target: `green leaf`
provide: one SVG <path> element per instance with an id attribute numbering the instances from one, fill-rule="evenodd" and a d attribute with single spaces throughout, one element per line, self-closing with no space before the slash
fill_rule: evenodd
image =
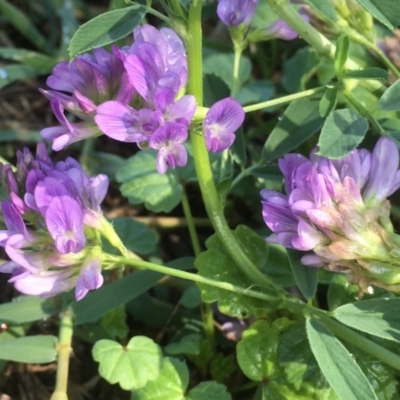
<path id="1" fill-rule="evenodd" d="M 290 93 L 295 93 L 302 90 L 305 90 L 305 80 L 310 76 L 310 72 L 315 70 L 317 65 L 319 64 L 320 58 L 316 51 L 310 47 L 307 47 L 299 49 L 293 57 L 284 62 L 283 66 L 282 87 Z"/>
<path id="2" fill-rule="evenodd" d="M 203 80 L 204 102 L 204 107 L 210 107 L 216 102 L 220 100 L 230 96 L 230 90 L 228 86 L 223 79 L 222 79 L 213 73 L 209 74 L 205 74 Z"/>
<path id="3" fill-rule="evenodd" d="M 275 283 L 284 287 L 292 286 L 296 284 L 291 268 L 286 248 L 278 244 L 268 243 L 268 256 L 266 264 L 263 269 L 264 272 L 273 279 Z"/>
<path id="4" fill-rule="evenodd" d="M 116 175 L 117 181 L 122 184 L 120 189 L 123 195 L 133 204 L 145 203 L 146 208 L 152 211 L 159 212 L 169 212 L 180 202 L 182 194 L 182 187 L 178 180 L 175 170 L 169 170 L 163 174 L 158 173 L 156 169 L 156 156 L 157 152 L 153 150 L 141 151 L 127 160 L 125 165 L 119 169 Z"/>
<path id="5" fill-rule="evenodd" d="M 50 317 L 50 316 L 60 312 L 62 304 L 61 303 L 61 298 L 55 297 L 48 299 L 44 299 L 37 296 L 20 296 L 11 302 L 0 305 L 0 323 L 15 324 L 19 324 L 36 321 L 41 319 Z"/>
<path id="6" fill-rule="evenodd" d="M 222 79 L 227 85 L 231 90 L 232 86 L 234 59 L 234 54 L 219 53 L 206 57 L 203 61 L 203 74 L 213 74 L 218 77 Z M 238 81 L 239 87 L 245 82 L 249 79 L 252 67 L 250 61 L 246 56 L 242 56 L 240 60 Z"/>
<path id="7" fill-rule="evenodd" d="M 337 20 L 337 17 L 335 9 L 333 3 L 329 1 L 311 0 L 305 0 L 305 4 L 306 3 L 311 6 L 314 11 L 326 21 L 331 23 L 332 24 L 336 24 Z"/>
<path id="8" fill-rule="evenodd" d="M 161 368 L 162 356 L 160 347 L 149 338 L 144 336 L 136 336 L 131 339 L 126 347 L 121 346 L 119 343 L 106 339 L 98 341 L 93 348 L 92 352 L 94 360 L 99 362 L 99 374 L 111 384 L 119 383 L 122 389 L 127 390 L 143 388 L 148 381 L 157 379 L 159 373 Z"/>
<path id="9" fill-rule="evenodd" d="M 78 302 L 73 302 L 72 306 L 75 316 L 75 323 L 78 324 L 97 321 L 102 316 L 108 312 L 122 304 L 124 304 L 137 297 L 141 294 L 145 292 L 153 286 L 164 276 L 158 273 L 146 270 L 142 270 L 131 274 L 109 284 L 103 286 L 97 290 L 89 293 L 86 297 Z"/>
<path id="10" fill-rule="evenodd" d="M 271 81 L 267 80 L 258 80 L 250 82 L 241 88 L 239 90 L 235 97 L 242 105 L 251 104 L 267 101 L 271 99 L 275 92 L 275 85 Z"/>
<path id="11" fill-rule="evenodd" d="M 387 111 L 393 111 L 400 110 L 400 80 L 398 80 L 390 86 L 384 93 L 380 99 L 378 103 L 379 106 L 382 110 Z"/>
<path id="12" fill-rule="evenodd" d="M 339 76 L 341 75 L 348 56 L 349 48 L 349 39 L 347 35 L 343 34 L 337 39 L 336 48 L 336 49 L 334 57 L 334 66 L 336 74 Z"/>
<path id="13" fill-rule="evenodd" d="M 379 80 L 384 80 L 388 81 L 389 80 L 389 76 L 388 72 L 380 68 L 372 67 L 371 68 L 367 68 L 359 70 L 349 71 L 343 74 L 342 74 L 341 78 L 344 79 L 356 79 L 363 80 L 361 79 L 374 80 L 372 79 Z"/>
<path id="14" fill-rule="evenodd" d="M 303 252 L 287 249 L 287 252 L 294 277 L 299 288 L 304 297 L 309 300 L 315 297 L 318 280 L 318 268 L 309 267 L 305 266 L 301 263 L 301 258 L 304 254 Z"/>
<path id="15" fill-rule="evenodd" d="M 358 286 L 350 284 L 347 279 L 345 275 L 339 274 L 335 274 L 332 278 L 329 285 L 327 298 L 328 298 L 329 311 L 332 311 L 344 304 L 351 302 L 355 302 L 358 297 Z"/>
<path id="16" fill-rule="evenodd" d="M 400 25 L 400 4 L 391 0 L 355 0 L 363 7 L 375 18 L 391 30 Z"/>
<path id="17" fill-rule="evenodd" d="M 382 298 L 380 299 L 373 299 L 344 305 L 338 308 L 334 312 L 334 317 L 341 322 L 346 325 L 369 334 L 390 340 L 400 342 L 400 315 L 399 311 L 400 303 L 400 298 Z"/>
<path id="18" fill-rule="evenodd" d="M 246 289 L 252 287 L 252 283 L 237 267 L 226 251 L 216 235 L 212 235 L 206 242 L 207 251 L 201 253 L 195 262 L 196 267 L 199 271 L 200 275 L 215 279 L 216 276 L 221 281 L 230 283 Z M 218 306 L 221 312 L 228 315 L 241 318 L 247 317 L 255 313 L 263 313 L 266 308 L 265 302 L 245 295 L 227 291 L 206 285 L 198 284 L 202 294 L 203 301 L 211 303 L 218 300 Z M 265 240 L 256 234 L 249 228 L 243 226 L 237 227 L 234 233 L 239 244 L 242 248 L 256 265 L 263 266 L 267 259 L 268 249 Z M 262 290 L 266 288 L 259 288 Z"/>
<path id="19" fill-rule="evenodd" d="M 49 335 L 37 335 L 35 336 L 28 336 L 2 342 L 0 342 L 0 359 L 18 362 L 39 364 L 48 363 L 55 361 L 57 352 L 56 349 L 57 338 Z"/>
<path id="20" fill-rule="evenodd" d="M 197 355 L 200 351 L 200 340 L 202 339 L 201 335 L 195 333 L 186 335 L 178 342 L 174 342 L 170 343 L 165 347 L 165 351 L 169 354 L 173 355 L 182 354 L 193 354 Z"/>
<path id="21" fill-rule="evenodd" d="M 101 324 L 112 338 L 118 338 L 122 339 L 126 337 L 129 333 L 129 329 L 126 323 L 126 316 L 124 304 L 115 308 L 104 315 L 101 320 Z"/>
<path id="22" fill-rule="evenodd" d="M 344 400 L 378 400 L 369 382 L 351 355 L 338 339 L 320 322 L 312 318 L 308 318 L 306 324 L 307 334 L 312 351 L 325 377 L 340 398 Z"/>
<path id="23" fill-rule="evenodd" d="M 57 63 L 57 59 L 40 53 L 29 50 L 23 49 L 18 49 L 10 47 L 0 47 L 0 58 L 16 61 L 26 65 L 36 70 L 42 71 L 43 73 L 50 72 Z"/>
<path id="24" fill-rule="evenodd" d="M 206 381 L 208 382 L 203 382 L 198 385 L 191 390 L 185 400 L 231 400 L 231 395 L 227 392 L 227 388 L 223 385 L 213 381 Z"/>
<path id="25" fill-rule="evenodd" d="M 277 361 L 277 348 L 279 341 L 279 331 L 263 319 L 252 324 L 243 334 L 242 338 L 237 346 L 237 359 L 240 367 L 244 374 L 250 379 L 254 381 L 262 381 L 274 374 Z"/>
<path id="26" fill-rule="evenodd" d="M 280 157 L 296 148 L 310 137 L 322 126 L 324 119 L 319 116 L 319 104 L 318 99 L 303 99 L 292 102 L 285 111 L 281 119 L 271 133 L 265 143 L 262 153 L 262 158 L 266 163 Z"/>
<path id="27" fill-rule="evenodd" d="M 31 67 L 26 65 L 14 64 L 10 64 L 0 68 L 0 89 L 17 80 L 22 80 L 31 78 L 41 74 L 41 72 Z"/>
<path id="28" fill-rule="evenodd" d="M 115 177 L 118 170 L 123 167 L 125 163 L 125 159 L 117 155 L 98 151 L 96 150 L 95 152 L 91 152 L 86 156 L 84 158 L 85 170 L 92 175 L 105 174 L 111 179 L 109 180 L 115 181 Z"/>
<path id="29" fill-rule="evenodd" d="M 319 106 L 319 113 L 322 118 L 326 118 L 335 108 L 336 107 L 338 91 L 336 88 L 332 87 L 327 89 L 324 94 L 320 101 Z"/>
<path id="30" fill-rule="evenodd" d="M 135 253 L 144 255 L 151 254 L 156 248 L 158 240 L 156 234 L 146 225 L 129 217 L 117 217 L 111 221 L 116 232 L 126 247 L 128 249 Z M 116 254 L 119 252 L 105 240 L 104 246 L 104 251 L 111 254 Z"/>
<path id="31" fill-rule="evenodd" d="M 236 358 L 234 354 L 230 354 L 226 356 L 222 353 L 218 353 L 213 355 L 209 365 L 209 371 L 213 379 L 214 380 L 221 383 L 224 383 L 230 379 L 232 375 L 236 372 L 237 368 Z"/>
<path id="32" fill-rule="evenodd" d="M 40 50 L 44 52 L 48 52 L 48 44 L 44 36 L 40 32 L 32 23 L 30 18 L 16 7 L 9 2 L 5 0 L 0 0 L 0 14 L 13 25 L 13 27 Z"/>
<path id="33" fill-rule="evenodd" d="M 197 286 L 193 285 L 188 288 L 184 291 L 180 300 L 181 305 L 186 308 L 191 309 L 198 307 L 201 303 L 201 295 L 199 290 Z"/>
<path id="34" fill-rule="evenodd" d="M 278 350 L 279 364 L 283 369 L 284 378 L 283 382 L 273 378 L 272 381 L 277 381 L 277 390 L 284 393 L 282 389 L 291 387 L 293 391 L 292 397 L 288 396 L 285 398 L 290 398 L 297 399 L 301 393 L 307 400 L 311 399 L 320 400 L 335 400 L 338 398 L 323 375 L 311 350 L 306 334 L 304 323 L 295 323 L 280 335 Z"/>
<path id="35" fill-rule="evenodd" d="M 318 144 L 319 150 L 317 154 L 321 156 L 334 159 L 338 159 L 350 154 L 363 139 L 368 129 L 368 121 L 356 112 L 349 109 L 334 110 L 328 117 L 322 129 Z"/>
<path id="36" fill-rule="evenodd" d="M 165 357 L 162 362 L 162 366 L 159 374 L 156 380 L 149 381 L 145 387 L 132 392 L 131 400 L 185 400 L 185 391 L 189 381 L 189 374 L 187 366 L 184 362 L 174 358 Z"/>
<path id="37" fill-rule="evenodd" d="M 79 54 L 114 42 L 128 35 L 139 25 L 146 13 L 147 8 L 138 4 L 126 8 L 114 10 L 104 13 L 94 18 L 83 25 L 77 30 L 70 43 L 69 49 L 69 53 L 72 59 Z"/>

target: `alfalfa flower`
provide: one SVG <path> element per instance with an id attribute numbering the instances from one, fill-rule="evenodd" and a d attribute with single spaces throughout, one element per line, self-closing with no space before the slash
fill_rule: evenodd
<path id="1" fill-rule="evenodd" d="M 400 187 L 399 155 L 396 145 L 388 138 L 384 137 L 379 139 L 372 153 L 366 150 L 355 150 L 348 156 L 338 160 L 332 160 L 319 156 L 313 151 L 309 159 L 299 154 L 288 154 L 278 162 L 285 179 L 285 187 L 286 195 L 267 189 L 261 191 L 264 220 L 273 233 L 267 240 L 296 250 L 305 251 L 302 263 L 309 266 L 318 267 L 324 266 L 333 271 L 346 272 L 350 281 L 359 285 L 361 292 L 371 283 L 395 291 L 400 291 L 400 264 L 396 255 L 399 251 L 399 237 L 393 233 L 393 228 L 389 219 L 390 204 L 387 198 Z"/>
<path id="2" fill-rule="evenodd" d="M 106 237 L 117 247 L 122 246 L 114 231 L 101 212 L 100 205 L 106 194 L 108 186 L 108 179 L 104 174 L 89 178 L 77 161 L 72 158 L 53 164 L 46 152 L 44 144 L 40 143 L 35 157 L 26 149 L 18 154 L 18 164 L 15 172 L 8 165 L 1 165 L 2 180 L 9 194 L 9 198 L 1 202 L 1 209 L 6 229 L 0 231 L 0 246 L 4 248 L 10 260 L 0 266 L 0 272 L 13 274 L 10 280 L 21 293 L 48 297 L 70 289 L 76 285 L 76 297 L 79 301 L 89 290 L 95 289 L 102 285 L 101 268 L 103 260 L 100 234 Z"/>
<path id="3" fill-rule="evenodd" d="M 242 24 L 248 26 L 253 18 L 258 4 L 258 0 L 218 0 L 217 12 L 218 16 L 225 25 L 229 27 L 236 27 Z"/>
<path id="4" fill-rule="evenodd" d="M 232 145 L 236 137 L 235 132 L 243 123 L 245 116 L 243 109 L 239 103 L 233 98 L 229 97 L 219 101 L 212 105 L 205 117 L 203 125 L 203 130 L 205 137 L 207 149 L 211 152 L 222 152 Z"/>

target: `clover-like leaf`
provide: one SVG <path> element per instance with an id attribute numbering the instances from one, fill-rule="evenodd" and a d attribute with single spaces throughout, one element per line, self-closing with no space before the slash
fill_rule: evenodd
<path id="1" fill-rule="evenodd" d="M 119 343 L 106 339 L 98 341 L 93 348 L 92 352 L 94 360 L 99 362 L 99 372 L 102 377 L 112 384 L 119 383 L 122 389 L 129 390 L 134 389 L 139 389 L 145 386 L 148 381 L 157 379 L 161 368 L 161 363 L 162 357 L 160 347 L 149 338 L 142 336 L 136 336 L 131 339 L 126 347 L 121 346 Z"/>
<path id="2" fill-rule="evenodd" d="M 175 358 L 166 357 L 163 360 L 160 373 L 156 379 L 147 383 L 143 388 L 134 391 L 130 400 L 185 400 L 185 391 L 189 381 L 189 374 L 188 369 L 185 363 Z"/>

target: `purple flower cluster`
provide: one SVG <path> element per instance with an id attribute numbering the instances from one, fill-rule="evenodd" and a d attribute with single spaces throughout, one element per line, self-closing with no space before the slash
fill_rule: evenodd
<path id="1" fill-rule="evenodd" d="M 108 187 L 108 178 L 104 175 L 88 177 L 78 162 L 72 158 L 53 164 L 48 155 L 44 144 L 38 144 L 36 158 L 26 149 L 22 152 L 18 152 L 18 163 L 15 173 L 10 166 L 0 164 L 2 179 L 9 192 L 9 200 L 4 200 L 0 205 L 7 230 L 0 231 L 0 246 L 4 247 L 7 254 L 11 260 L 0 266 L 0 272 L 14 274 L 10 280 L 20 292 L 33 295 L 51 296 L 68 290 L 76 285 L 76 297 L 78 301 L 85 296 L 89 290 L 97 289 L 103 282 L 101 271 L 101 249 L 94 233 L 88 240 L 88 234 L 95 229 L 102 231 L 104 225 L 100 205 L 106 194 Z"/>
<path id="2" fill-rule="evenodd" d="M 164 173 L 168 168 L 183 167 L 187 161 L 187 153 L 183 143 L 188 139 L 188 130 L 196 109 L 196 101 L 192 95 L 182 95 L 187 82 L 187 63 L 185 49 L 181 40 L 173 30 L 166 28 L 158 30 L 148 24 L 135 29 L 133 46 L 120 49 L 113 45 L 111 54 L 102 49 L 95 49 L 93 55 L 86 54 L 78 57 L 70 63 L 64 62 L 57 65 L 46 82 L 52 90 L 42 90 L 43 94 L 50 99 L 52 109 L 61 126 L 57 126 L 43 129 L 41 133 L 44 138 L 53 141 L 53 150 L 60 150 L 71 143 L 104 133 L 111 138 L 124 142 L 134 142 L 142 149 L 152 148 L 158 150 L 156 165 L 159 172 Z M 211 108 L 204 128 L 208 145 L 212 140 L 211 151 L 222 151 L 231 145 L 234 139 L 233 133 L 243 122 L 244 114 L 239 104 L 233 99 L 226 99 L 226 102 L 220 102 Z M 82 121 L 73 124 L 65 117 L 65 110 L 73 114 Z M 228 121 L 230 115 L 234 118 Z M 233 109 L 238 111 L 232 114 Z"/>
<path id="3" fill-rule="evenodd" d="M 399 156 L 397 146 L 388 138 L 384 137 L 379 139 L 372 153 L 363 149 L 353 151 L 350 155 L 338 160 L 332 160 L 319 156 L 313 151 L 309 159 L 299 154 L 288 154 L 279 160 L 279 166 L 285 178 L 285 187 L 286 195 L 267 189 L 262 191 L 263 216 L 267 225 L 274 233 L 267 241 L 278 243 L 286 247 L 307 252 L 302 258 L 303 265 L 318 267 L 326 266 L 333 270 L 340 270 L 344 268 L 362 267 L 368 269 L 369 260 L 392 261 L 391 252 L 393 243 L 390 239 L 389 203 L 387 198 L 400 187 Z"/>

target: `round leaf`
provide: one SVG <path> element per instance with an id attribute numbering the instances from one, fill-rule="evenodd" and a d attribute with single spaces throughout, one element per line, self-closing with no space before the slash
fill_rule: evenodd
<path id="1" fill-rule="evenodd" d="M 116 177 L 117 181 L 122 183 L 121 190 L 122 194 L 127 197 L 132 204 L 145 203 L 146 208 L 153 211 L 158 212 L 162 211 L 169 212 L 180 202 L 182 193 L 182 186 L 179 184 L 177 174 L 173 171 L 168 171 L 164 174 L 158 173 L 156 169 L 156 152 L 151 149 L 146 151 L 142 151 L 127 160 L 125 165 L 117 172 Z"/>
<path id="2" fill-rule="evenodd" d="M 141 389 L 132 392 L 131 400 L 185 400 L 185 395 L 184 395 L 189 379 L 189 373 L 185 363 L 174 358 L 165 357 L 163 360 L 161 371 L 156 380 L 148 382 L 146 386 Z"/>
<path id="3" fill-rule="evenodd" d="M 98 341 L 93 348 L 93 358 L 100 363 L 99 368 L 100 375 L 112 384 L 119 383 L 122 389 L 127 390 L 143 388 L 149 380 L 156 380 L 160 371 L 162 358 L 159 346 L 150 339 L 143 336 L 136 336 L 130 340 L 126 347 L 121 346 L 119 343 L 106 339 Z"/>

